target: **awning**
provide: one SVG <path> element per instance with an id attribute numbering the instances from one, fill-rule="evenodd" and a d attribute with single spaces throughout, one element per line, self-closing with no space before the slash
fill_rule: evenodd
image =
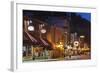
<path id="1" fill-rule="evenodd" d="M 38 43 L 37 39 L 36 39 L 27 32 L 25 30 L 23 33 L 23 44 L 26 45 L 38 45 Z"/>
<path id="2" fill-rule="evenodd" d="M 40 46 L 45 47 L 49 49 L 53 48 L 52 47 L 51 43 L 46 39 L 44 39 L 39 37 L 33 36 L 35 35 L 26 31 L 24 31 L 24 35 L 22 36 L 24 36 L 23 40 L 24 38 L 23 44 L 30 45 Z"/>

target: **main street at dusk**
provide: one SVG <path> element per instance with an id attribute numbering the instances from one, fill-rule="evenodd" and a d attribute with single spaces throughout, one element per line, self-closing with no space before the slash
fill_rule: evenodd
<path id="1" fill-rule="evenodd" d="M 89 13 L 70 12 L 63 12 L 45 11 L 37 11 L 27 10 L 23 10 L 23 59 L 24 63 L 26 61 L 30 62 L 31 61 L 52 61 L 69 60 L 82 60 L 91 59 L 91 28 L 90 30 L 91 24 L 91 14 Z"/>

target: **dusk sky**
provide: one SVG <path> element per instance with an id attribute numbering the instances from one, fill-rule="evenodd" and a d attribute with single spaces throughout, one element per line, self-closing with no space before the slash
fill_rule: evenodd
<path id="1" fill-rule="evenodd" d="M 83 18 L 89 21 L 91 21 L 91 13 L 85 13 L 81 12 L 83 13 L 78 12 L 76 13 L 75 11 L 76 14 L 81 16 Z M 24 14 L 25 15 L 30 16 L 35 15 L 31 12 L 29 12 L 25 11 Z M 33 12 L 34 12 L 34 11 L 33 10 Z"/>
<path id="2" fill-rule="evenodd" d="M 76 13 L 79 15 L 83 18 L 84 18 L 89 21 L 91 21 L 91 13 Z"/>

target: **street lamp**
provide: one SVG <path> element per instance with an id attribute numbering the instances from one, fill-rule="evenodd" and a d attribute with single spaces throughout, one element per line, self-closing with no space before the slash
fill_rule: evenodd
<path id="1" fill-rule="evenodd" d="M 83 35 L 81 35 L 80 38 L 85 38 L 85 36 Z"/>

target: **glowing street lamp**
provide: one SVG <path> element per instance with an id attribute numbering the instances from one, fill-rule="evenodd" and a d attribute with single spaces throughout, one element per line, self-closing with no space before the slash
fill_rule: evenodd
<path id="1" fill-rule="evenodd" d="M 56 48 L 61 49 L 59 50 L 64 50 L 62 42 L 58 43 L 60 44 L 56 44 Z"/>
<path id="2" fill-rule="evenodd" d="M 85 36 L 83 35 L 81 35 L 80 38 L 85 38 Z"/>

